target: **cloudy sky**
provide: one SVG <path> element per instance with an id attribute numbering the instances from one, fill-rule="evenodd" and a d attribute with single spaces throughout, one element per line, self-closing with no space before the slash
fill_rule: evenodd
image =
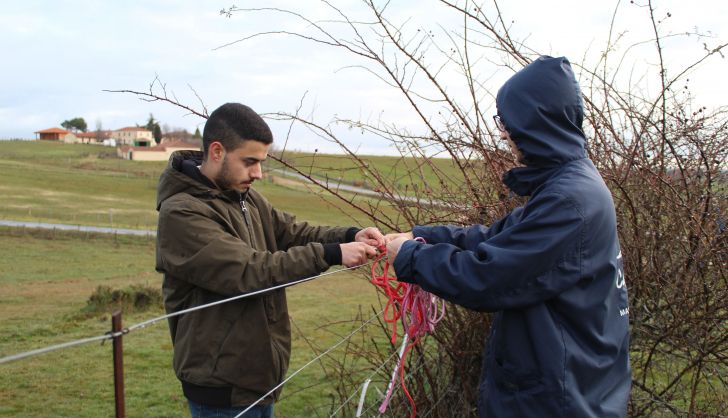
<path id="1" fill-rule="evenodd" d="M 142 102 L 132 95 L 103 92 L 124 89 L 146 91 L 155 77 L 165 83 L 168 93 L 194 108 L 202 109 L 195 91 L 210 111 L 226 101 L 244 102 L 259 112 L 295 112 L 303 100 L 302 113 L 324 123 L 334 117 L 371 119 L 386 113 L 386 119 L 404 126 L 417 124 L 398 95 L 343 51 L 282 35 L 261 36 L 221 47 L 260 32 L 285 31 L 305 33 L 312 28 L 293 16 L 270 12 L 236 12 L 228 17 L 219 12 L 230 8 L 231 2 L 184 0 L 130 1 L 26 1 L 4 2 L 0 23 L 0 49 L 4 58 L 0 71 L 0 138 L 32 138 L 36 130 L 57 126 L 66 119 L 82 116 L 93 130 L 99 122 L 105 130 L 145 123 L 150 113 L 169 128 L 201 129 L 205 121 L 169 104 Z M 514 34 L 540 53 L 569 56 L 573 62 L 595 62 L 605 45 L 615 9 L 619 3 L 612 39 L 620 39 L 622 47 L 635 44 L 626 66 L 641 71 L 657 62 L 652 47 L 637 44 L 650 36 L 647 9 L 631 2 L 510 0 L 499 5 Z M 701 55 L 704 43 L 712 47 L 728 41 L 728 29 L 723 21 L 728 14 L 728 2 L 717 0 L 694 1 L 654 0 L 662 34 L 699 32 L 709 37 L 667 36 L 665 58 L 677 68 Z M 432 30 L 445 40 L 445 32 L 462 27 L 462 17 L 435 1 L 391 0 L 387 13 L 392 22 L 406 22 L 406 28 Z M 726 104 L 723 74 L 728 74 L 728 59 L 714 58 L 690 75 L 691 89 L 700 102 L 712 107 Z M 319 1 L 276 2 L 247 0 L 236 3 L 239 8 L 275 7 L 289 8 L 333 29 L 334 10 Z M 338 148 L 302 129 L 292 133 L 289 148 L 335 152 Z M 344 137 L 348 145 L 365 153 L 392 153 L 392 147 L 385 142 L 354 132 Z M 332 0 L 332 4 L 354 18 L 371 20 L 358 0 Z M 511 72 L 495 66 L 493 72 L 484 71 L 482 82 L 495 91 Z M 277 139 L 287 136 L 287 125 L 272 123 Z M 493 3 L 483 3 L 485 8 L 493 9 Z"/>

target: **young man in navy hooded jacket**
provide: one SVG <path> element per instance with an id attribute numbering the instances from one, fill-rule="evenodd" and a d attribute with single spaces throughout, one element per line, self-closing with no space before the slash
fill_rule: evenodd
<path id="1" fill-rule="evenodd" d="M 585 151 L 586 140 L 582 128 L 584 109 L 580 90 L 567 58 L 541 57 L 511 77 L 499 90 L 496 101 L 498 114 L 495 118 L 503 139 L 508 140 L 523 165 L 506 172 L 502 180 L 516 194 L 529 197 L 528 202 L 489 227 L 478 225 L 465 228 L 446 226 L 415 227 L 410 233 L 388 235 L 388 255 L 393 258 L 397 280 L 418 284 L 424 289 L 449 301 L 474 310 L 497 312 L 488 342 L 480 387 L 479 413 L 481 417 L 626 417 L 631 380 L 629 362 L 628 301 L 617 231 L 614 205 L 609 190 Z M 413 236 L 425 238 L 426 243 L 411 240 Z"/>

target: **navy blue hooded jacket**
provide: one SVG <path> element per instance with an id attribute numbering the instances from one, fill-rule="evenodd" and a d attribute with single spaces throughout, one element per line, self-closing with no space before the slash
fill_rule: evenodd
<path id="1" fill-rule="evenodd" d="M 580 91 L 567 58 L 541 57 L 511 77 L 498 92 L 496 103 L 501 120 L 523 156 L 526 166 L 513 169 L 504 175 L 504 183 L 517 194 L 530 197 L 526 205 L 518 208 L 488 228 L 477 224 L 466 228 L 447 226 L 415 227 L 412 233 L 428 242 L 405 241 L 393 263 L 399 280 L 414 283 L 447 300 L 474 310 L 497 312 L 488 341 L 480 390 L 479 412 L 481 417 L 625 417 L 631 382 L 629 362 L 628 302 L 616 225 L 615 210 L 611 194 L 585 151 L 586 140 L 582 131 L 583 105 Z"/>

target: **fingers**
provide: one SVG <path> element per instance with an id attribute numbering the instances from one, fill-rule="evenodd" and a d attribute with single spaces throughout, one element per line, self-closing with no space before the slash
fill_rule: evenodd
<path id="1" fill-rule="evenodd" d="M 385 245 L 386 242 L 384 236 L 377 227 L 369 227 L 363 229 L 357 233 L 355 237 L 355 241 L 361 242 L 377 247 Z"/>
<path id="2" fill-rule="evenodd" d="M 377 246 L 367 245 L 365 249 L 367 259 L 373 258 L 377 256 L 378 252 Z"/>
<path id="3" fill-rule="evenodd" d="M 383 235 L 379 229 L 375 227 L 368 227 L 359 231 L 355 236 L 355 241 L 350 243 L 341 244 L 342 252 L 342 265 L 349 267 L 357 266 L 366 263 L 368 259 L 375 257 L 378 253 L 378 249 L 382 249 L 386 246 L 388 257 L 394 259 L 404 241 L 413 239 L 413 232 L 395 233 Z"/>
<path id="4" fill-rule="evenodd" d="M 355 241 L 349 243 L 341 244 L 342 256 L 342 260 L 341 264 L 347 267 L 353 267 L 364 264 L 368 260 L 377 256 L 379 249 L 386 246 L 387 256 L 391 261 L 395 258 L 402 244 L 408 240 L 414 239 L 412 232 L 394 233 L 383 235 L 379 229 L 375 227 L 368 227 L 359 231 L 355 236 Z"/>
<path id="5" fill-rule="evenodd" d="M 377 254 L 377 248 L 364 242 L 350 242 L 352 243 L 340 244 L 342 255 L 342 265 L 349 267 L 354 267 L 366 263 L 368 259 L 375 257 Z"/>

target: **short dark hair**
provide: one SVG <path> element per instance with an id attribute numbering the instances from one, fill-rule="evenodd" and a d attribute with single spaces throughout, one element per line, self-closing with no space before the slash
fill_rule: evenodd
<path id="1" fill-rule="evenodd" d="M 252 108 L 239 103 L 226 103 L 213 111 L 205 124 L 203 134 L 203 143 L 204 159 L 207 159 L 210 144 L 216 141 L 220 142 L 226 150 L 232 151 L 248 140 L 253 140 L 270 145 L 274 140 L 270 129 L 266 122 Z"/>

